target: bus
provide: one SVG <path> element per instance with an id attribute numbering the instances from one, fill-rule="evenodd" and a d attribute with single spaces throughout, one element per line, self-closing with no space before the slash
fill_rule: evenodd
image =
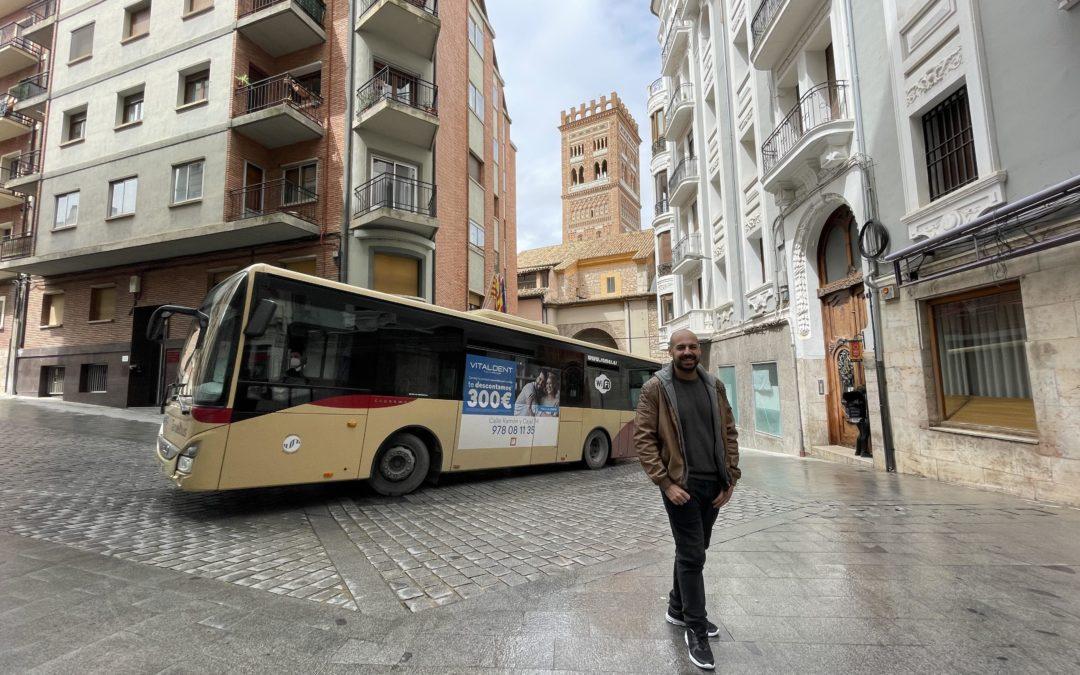
<path id="1" fill-rule="evenodd" d="M 550 326 L 493 311 L 457 311 L 257 263 L 234 274 L 212 289 L 198 309 L 169 305 L 157 308 L 147 329 L 150 340 L 162 340 L 172 320 L 189 316 L 192 326 L 180 354 L 177 381 L 168 387 L 155 451 L 165 473 L 182 490 L 207 491 L 366 479 L 375 493 L 402 496 L 446 473 L 577 461 L 597 470 L 615 458 L 633 457 L 633 413 L 642 385 L 660 366 L 660 362 L 562 336 Z"/>

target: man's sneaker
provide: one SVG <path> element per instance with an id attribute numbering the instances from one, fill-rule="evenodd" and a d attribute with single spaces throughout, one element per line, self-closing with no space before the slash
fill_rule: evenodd
<path id="1" fill-rule="evenodd" d="M 674 626 L 685 627 L 686 623 L 681 618 L 674 615 L 670 609 L 666 612 L 666 621 Z M 708 636 L 711 638 L 717 637 L 720 631 L 718 626 L 707 620 L 708 628 Z"/>
<path id="2" fill-rule="evenodd" d="M 707 639 L 699 638 L 692 630 L 685 630 L 684 639 L 688 648 L 688 654 L 691 661 L 700 668 L 704 669 L 711 670 L 715 667 L 713 654 Z"/>

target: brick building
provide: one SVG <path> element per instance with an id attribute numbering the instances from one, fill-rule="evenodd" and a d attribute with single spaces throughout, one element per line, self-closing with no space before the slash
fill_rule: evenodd
<path id="1" fill-rule="evenodd" d="M 562 334 L 645 356 L 662 356 L 661 346 L 657 343 L 658 324 L 654 277 L 654 240 L 651 232 L 641 232 L 638 187 L 638 126 L 616 93 L 606 96 L 561 113 L 563 205 L 563 244 L 519 252 L 518 257 L 518 312 L 521 316 L 556 326 Z"/>
<path id="2" fill-rule="evenodd" d="M 447 3 L 444 9 L 433 0 L 382 0 L 349 3 L 342 0 L 204 0 L 74 3 L 46 0 L 18 10 L 12 34 L 0 37 L 0 57 L 15 48 L 26 67 L 0 77 L 0 85 L 15 85 L 0 117 L 0 223 L 0 282 L 0 346 L 18 348 L 4 357 L 6 391 L 121 406 L 153 405 L 170 380 L 181 335 L 175 330 L 163 348 L 143 337 L 147 317 L 161 303 L 197 304 L 213 284 L 246 264 L 265 262 L 464 309 L 481 296 L 493 272 L 514 266 L 514 150 L 483 2 Z M 484 121 L 472 146 L 482 168 L 481 209 L 465 211 L 471 197 L 466 142 L 472 139 L 469 100 Z M 491 104 L 470 97 L 469 81 L 482 82 Z M 486 51 L 478 77 L 467 76 L 477 48 Z M 468 215 L 474 215 L 480 230 L 471 234 Z M 24 64 L 12 56 L 0 64 Z"/>

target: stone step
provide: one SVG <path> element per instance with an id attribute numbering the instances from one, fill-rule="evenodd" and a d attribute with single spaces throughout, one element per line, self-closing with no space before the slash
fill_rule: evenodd
<path id="1" fill-rule="evenodd" d="M 834 445 L 822 445 L 818 446 L 812 446 L 807 454 L 808 456 L 838 463 L 869 468 L 873 468 L 873 459 L 868 457 L 859 457 L 854 454 L 855 450 L 846 446 Z"/>

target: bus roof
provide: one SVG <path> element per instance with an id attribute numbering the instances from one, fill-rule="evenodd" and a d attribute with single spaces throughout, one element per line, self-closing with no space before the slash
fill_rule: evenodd
<path id="1" fill-rule="evenodd" d="M 482 324 L 499 326 L 503 328 L 618 355 L 628 358 L 640 360 L 662 365 L 660 361 L 619 350 L 561 335 L 544 323 L 536 327 L 528 325 L 536 322 L 509 314 L 506 319 L 492 317 L 495 312 L 467 312 L 456 310 L 401 296 L 381 292 L 277 267 L 263 263 L 256 263 L 240 271 L 264 273 L 338 289 L 380 300 L 447 315 Z"/>

